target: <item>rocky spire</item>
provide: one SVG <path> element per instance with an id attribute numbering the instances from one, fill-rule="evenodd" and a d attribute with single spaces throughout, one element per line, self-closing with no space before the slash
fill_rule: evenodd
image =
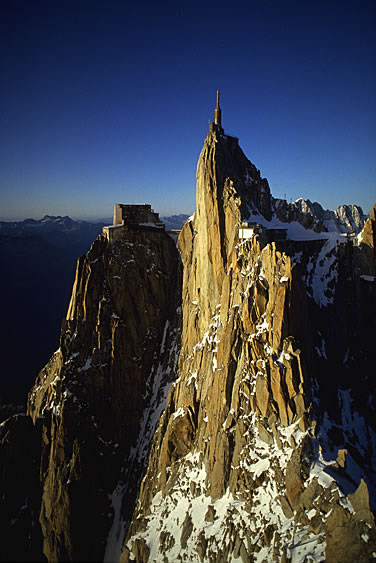
<path id="1" fill-rule="evenodd" d="M 359 378 L 368 368 L 345 374 L 343 361 L 353 357 L 351 339 L 345 336 L 341 351 L 331 344 L 331 334 L 338 334 L 345 304 L 340 295 L 335 306 L 340 314 L 316 306 L 303 284 L 315 262 L 331 262 L 321 250 L 322 241 L 305 249 L 300 240 L 282 253 L 274 242 L 264 245 L 256 236 L 247 240 L 238 239 L 239 228 L 252 212 L 262 220 L 273 220 L 268 183 L 241 150 L 236 138 L 218 133 L 220 123 L 214 122 L 205 140 L 197 168 L 196 212 L 183 227 L 178 242 L 182 266 L 182 333 L 177 377 L 170 389 L 166 406 L 154 436 L 135 512 L 124 542 L 120 563 L 188 560 L 197 562 L 242 560 L 247 561 L 287 561 L 300 548 L 302 536 L 316 559 L 334 563 L 341 561 L 370 561 L 376 545 L 376 530 L 369 500 L 374 498 L 371 477 L 372 442 L 362 447 L 354 432 L 355 420 L 361 420 L 363 436 L 373 433 L 364 405 L 368 398 L 360 389 L 368 384 Z M 365 476 L 364 481 L 352 473 L 352 455 L 357 456 Z M 373 292 L 373 274 L 368 270 L 363 283 Z M 341 487 L 344 479 L 352 480 L 348 498 Z M 369 342 L 357 345 L 357 349 L 372 350 Z M 344 387 L 345 377 L 354 382 L 354 389 Z M 341 409 L 349 413 L 349 419 L 341 418 Z M 376 318 L 372 312 L 367 318 Z"/>
<path id="2" fill-rule="evenodd" d="M 354 246 L 350 241 L 336 248 L 325 240 L 285 240 L 283 248 L 256 235 L 239 239 L 239 228 L 254 215 L 260 223 L 275 224 L 268 183 L 240 149 L 237 138 L 223 134 L 218 116 L 205 140 L 197 168 L 197 210 L 184 226 L 178 240 L 180 260 L 172 240 L 165 232 L 130 230 L 111 244 L 101 235 L 79 261 L 69 312 L 63 324 L 60 347 L 40 373 L 28 401 L 28 416 L 12 417 L 0 425 L 0 523 L 3 560 L 92 561 L 148 562 L 273 561 L 304 560 L 369 563 L 376 551 L 376 526 L 369 504 L 375 500 L 376 441 L 374 383 L 374 335 L 376 331 L 375 208 Z M 324 304 L 315 300 L 316 287 L 326 293 Z M 20 480 L 18 467 L 27 476 Z"/>

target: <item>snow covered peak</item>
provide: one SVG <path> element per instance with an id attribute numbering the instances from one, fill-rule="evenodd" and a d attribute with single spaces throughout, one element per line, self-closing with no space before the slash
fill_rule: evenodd
<path id="1" fill-rule="evenodd" d="M 337 210 L 333 211 L 323 208 L 319 202 L 312 202 L 308 199 L 298 198 L 295 202 L 289 203 L 285 200 L 274 200 L 274 206 L 278 217 L 282 222 L 296 220 L 306 228 L 310 228 L 314 230 L 343 233 L 350 232 L 357 234 L 361 231 L 367 218 L 364 214 L 360 206 L 354 205 L 340 205 Z"/>

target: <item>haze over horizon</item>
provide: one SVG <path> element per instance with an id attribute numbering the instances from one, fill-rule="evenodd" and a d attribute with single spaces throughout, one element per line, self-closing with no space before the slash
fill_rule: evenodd
<path id="1" fill-rule="evenodd" d="M 222 122 L 226 133 L 239 137 L 240 146 L 269 182 L 273 196 L 295 201 L 299 197 L 319 202 L 324 208 L 334 209 L 345 203 L 359 204 L 367 214 L 376 200 L 375 177 L 376 120 L 374 106 L 375 84 L 375 4 L 369 1 L 267 2 L 144 3 L 84 1 L 57 3 L 42 1 L 3 1 L 2 6 L 1 39 L 2 82 L 0 116 L 0 220 L 41 219 L 45 214 L 85 219 L 111 217 L 114 203 L 149 203 L 162 216 L 195 211 L 195 172 L 199 153 L 214 111 L 216 88 L 221 90 Z"/>

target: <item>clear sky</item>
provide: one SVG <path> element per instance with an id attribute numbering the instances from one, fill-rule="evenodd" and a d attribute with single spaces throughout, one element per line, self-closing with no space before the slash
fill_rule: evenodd
<path id="1" fill-rule="evenodd" d="M 269 181 L 273 195 L 294 200 L 302 196 L 333 210 L 342 203 L 359 203 L 367 214 L 376 200 L 376 72 L 376 1 L 318 0 L 177 1 L 51 0 L 0 0 L 0 218 L 5 220 L 56 214 L 78 218 L 111 217 L 114 202 L 149 203 L 161 214 L 190 213 L 195 209 L 195 177 L 197 160 L 214 110 L 217 87 L 221 92 L 222 123 L 227 133 L 237 136 L 246 155 Z"/>

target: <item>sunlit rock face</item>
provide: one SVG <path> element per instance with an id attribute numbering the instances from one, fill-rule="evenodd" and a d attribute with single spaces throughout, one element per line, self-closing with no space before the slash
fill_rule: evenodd
<path id="1" fill-rule="evenodd" d="M 271 208 L 270 191 L 267 181 L 260 177 L 260 173 L 256 168 L 245 156 L 238 144 L 238 140 L 232 137 L 222 136 L 212 133 L 207 136 L 197 165 L 197 183 L 196 196 L 197 208 L 193 220 L 188 222 L 184 228 L 180 240 L 179 247 L 185 267 L 184 271 L 185 279 L 183 291 L 189 290 L 191 302 L 196 302 L 201 311 L 198 319 L 199 335 L 203 335 L 207 329 L 208 321 L 213 315 L 218 304 L 233 251 L 238 239 L 238 231 L 242 220 L 246 220 L 253 204 L 267 220 L 271 218 Z M 186 262 L 186 253 L 192 253 L 192 262 Z M 191 320 L 190 313 L 185 318 Z"/>
<path id="2" fill-rule="evenodd" d="M 27 416 L 11 418 L 0 426 L 0 452 L 3 468 L 0 474 L 2 549 L 6 558 L 58 561 L 187 562 L 341 561 L 369 563 L 376 552 L 375 510 L 376 460 L 374 345 L 376 306 L 375 208 L 364 225 L 341 227 L 311 202 L 291 204 L 272 198 L 267 181 L 246 157 L 235 139 L 215 130 L 207 135 L 197 167 L 197 209 L 181 230 L 177 248 L 167 233 L 139 228 L 127 230 L 113 243 L 101 235 L 79 261 L 67 315 L 63 322 L 60 347 L 40 373 L 29 395 Z M 27 475 L 21 485 L 15 467 L 24 467 Z"/>
<path id="3" fill-rule="evenodd" d="M 337 231 L 329 233 L 321 221 L 301 219 L 306 211 L 298 209 L 285 226 L 288 236 L 279 236 L 287 217 L 282 217 L 266 183 L 241 151 L 236 140 L 217 133 L 207 135 L 197 168 L 197 210 L 182 229 L 178 244 L 183 266 L 181 348 L 177 375 L 152 443 L 147 471 L 143 480 L 134 516 L 124 542 L 121 561 L 133 561 L 310 561 L 335 561 L 341 543 L 341 561 L 369 561 L 375 547 L 375 526 L 369 503 L 369 491 L 374 495 L 376 439 L 374 416 L 375 403 L 367 407 L 367 397 L 374 383 L 371 361 L 363 371 L 372 354 L 367 338 L 354 352 L 352 323 L 346 311 L 349 288 L 345 277 L 356 262 L 369 262 L 370 234 L 359 247 Z M 268 230 L 246 239 L 238 238 L 242 221 L 253 221 Z M 352 305 L 363 320 L 362 293 L 353 292 Z M 375 304 L 374 282 L 369 281 L 370 301 Z M 357 283 L 363 283 L 362 272 L 355 268 Z M 362 374 L 355 375 L 357 363 L 362 362 Z M 351 549 L 347 549 L 351 527 L 353 531 Z M 375 316 L 368 329 L 374 334 Z M 342 342 L 336 342 L 337 329 Z"/>

